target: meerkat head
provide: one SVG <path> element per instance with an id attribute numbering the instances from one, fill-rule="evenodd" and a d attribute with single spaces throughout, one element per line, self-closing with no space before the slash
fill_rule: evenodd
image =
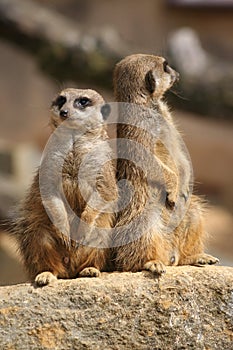
<path id="1" fill-rule="evenodd" d="M 133 54 L 135 55 L 128 56 L 119 62 L 116 66 L 114 72 L 114 90 L 117 101 L 122 102 L 127 102 L 144 104 L 148 103 L 148 99 L 158 100 L 162 98 L 164 94 L 174 83 L 179 78 L 179 74 L 169 66 L 167 61 L 163 57 L 143 54 Z"/>
<path id="2" fill-rule="evenodd" d="M 101 95 L 95 91 L 90 89 L 81 89 L 67 88 L 60 92 L 52 103 L 51 108 L 51 124 L 53 128 L 58 127 L 62 122 L 66 121 L 66 126 L 77 129 L 92 129 L 99 128 L 107 118 L 109 115 L 111 110 L 109 105 L 105 103 Z"/>

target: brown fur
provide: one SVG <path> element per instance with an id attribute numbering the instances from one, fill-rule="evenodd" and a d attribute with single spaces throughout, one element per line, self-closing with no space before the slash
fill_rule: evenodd
<path id="1" fill-rule="evenodd" d="M 111 268 L 109 264 L 109 248 L 95 248 L 95 241 L 93 247 L 78 244 L 70 239 L 70 224 L 64 204 L 55 197 L 49 196 L 47 203 L 53 217 L 60 221 L 65 235 L 50 221 L 42 202 L 39 183 L 39 171 L 38 171 L 26 198 L 20 209 L 19 217 L 16 222 L 14 231 L 18 239 L 23 260 L 31 280 L 35 280 L 38 285 L 48 284 L 55 278 L 74 278 L 78 276 L 98 276 L 101 271 L 106 271 Z M 64 159 L 64 164 L 62 170 L 62 185 L 65 196 L 71 208 L 79 218 L 93 226 L 108 228 L 113 227 L 114 214 L 108 213 L 103 213 L 88 206 L 80 193 L 78 182 L 79 167 L 84 156 L 90 152 L 94 146 L 100 146 L 101 151 L 98 158 L 102 159 L 111 158 L 111 151 L 108 145 L 102 146 L 103 141 L 108 139 L 100 110 L 104 102 L 103 98 L 93 90 L 66 89 L 59 94 L 67 99 L 61 106 L 56 98 L 52 105 L 51 124 L 54 130 L 63 122 L 59 112 L 63 109 L 68 112 L 67 118 L 71 120 L 71 127 L 84 128 L 85 132 L 73 142 L 71 149 Z M 96 186 L 100 195 L 107 201 L 113 201 L 117 196 L 117 190 L 115 180 L 115 171 L 112 162 L 106 162 L 102 170 L 98 168 L 98 159 L 91 158 L 89 166 L 91 172 L 86 174 L 85 190 L 89 199 L 95 186 Z M 88 97 L 91 101 L 91 105 L 85 108 L 74 108 L 73 101 L 81 96 Z M 45 170 L 47 178 L 56 177 L 56 170 L 52 168 L 59 158 L 59 154 L 54 153 L 51 168 Z M 90 179 L 90 173 L 97 173 L 96 183 L 92 183 Z M 72 126 L 72 119 L 80 116 L 81 121 Z M 87 111 L 91 112 L 87 119 L 86 115 Z M 55 181 L 54 187 L 59 186 Z M 107 246 L 109 242 L 103 242 Z M 93 106 L 99 108 L 94 110 Z M 91 228 L 89 234 L 91 235 Z"/>
<path id="2" fill-rule="evenodd" d="M 179 138 L 170 113 L 163 99 L 163 95 L 173 84 L 178 77 L 177 73 L 165 63 L 164 58 L 156 56 L 139 54 L 128 56 L 117 64 L 114 73 L 114 89 L 116 101 L 136 104 L 141 106 L 143 112 L 132 115 L 125 113 L 129 119 L 132 117 L 137 127 L 119 123 L 117 129 L 117 137 L 133 140 L 142 145 L 152 152 L 161 168 L 164 176 L 165 189 L 167 196 L 164 208 L 162 207 L 164 203 L 149 196 L 157 189 L 157 194 L 161 195 L 159 183 L 154 188 L 146 182 L 149 175 L 156 184 L 156 170 L 147 163 L 147 177 L 138 167 L 128 160 L 124 159 L 118 159 L 117 170 L 119 180 L 125 179 L 129 180 L 134 188 L 135 193 L 129 205 L 119 213 L 116 226 L 122 229 L 115 236 L 116 243 L 115 253 L 116 269 L 124 271 L 137 271 L 145 269 L 161 274 L 165 271 L 164 265 L 182 265 L 187 264 L 196 265 L 213 264 L 219 260 L 203 252 L 206 233 L 203 227 L 203 203 L 197 196 L 192 195 L 188 200 L 190 188 L 190 172 L 189 163 L 184 155 Z M 179 225 L 170 232 L 166 232 L 166 228 L 169 218 L 175 207 L 177 200 L 183 201 L 187 211 Z M 140 223 L 141 236 L 133 238 L 139 224 L 132 225 L 131 229 L 125 229 L 126 224 L 143 212 L 144 208 L 149 214 L 142 219 L 149 220 L 148 216 L 155 216 L 154 226 L 147 229 L 147 224 Z M 157 118 L 165 118 L 169 129 L 160 131 L 160 140 L 155 140 L 145 129 L 149 130 L 155 128 Z M 136 152 L 129 144 L 125 153 L 132 154 Z M 143 111 L 143 107 L 150 108 L 149 117 Z M 161 139 L 167 143 L 172 153 L 168 152 Z M 160 210 L 161 214 L 161 220 L 158 214 Z"/>

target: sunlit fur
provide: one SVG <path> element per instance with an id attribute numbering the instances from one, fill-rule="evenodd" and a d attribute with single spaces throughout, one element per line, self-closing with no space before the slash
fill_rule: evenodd
<path id="1" fill-rule="evenodd" d="M 130 243 L 123 245 L 128 237 L 134 237 L 134 230 L 128 231 L 123 227 L 143 211 L 144 206 L 149 197 L 150 189 L 142 171 L 127 160 L 119 159 L 117 166 L 118 181 L 125 178 L 131 182 L 135 192 L 130 205 L 119 213 L 116 226 L 122 228 L 122 232 L 117 234 L 116 239 L 123 244 L 114 250 L 116 269 L 123 271 L 138 271 L 144 268 L 161 275 L 165 270 L 165 265 L 182 265 L 186 264 L 199 265 L 217 263 L 217 259 L 203 253 L 206 232 L 203 226 L 203 216 L 204 206 L 201 200 L 196 196 L 192 195 L 191 200 L 187 202 L 188 207 L 185 215 L 179 226 L 170 233 L 163 231 L 164 224 L 159 220 L 155 221 L 151 229 L 143 231 L 143 223 L 141 223 L 142 230 L 141 237 Z M 152 128 L 155 121 L 156 115 L 166 119 L 168 124 L 175 128 L 171 114 L 163 98 L 165 92 L 171 87 L 178 77 L 178 73 L 168 66 L 165 72 L 164 67 L 164 57 L 139 54 L 126 57 L 116 65 L 114 73 L 114 91 L 116 101 L 132 103 L 152 109 L 151 118 L 145 118 L 143 114 L 134 116 L 136 124 L 140 124 L 140 128 L 128 125 L 119 124 L 117 130 L 117 138 L 128 138 L 141 144 L 154 154 L 163 171 L 165 188 L 172 201 L 176 202 L 178 198 L 185 201 L 188 197 L 189 193 L 190 171 L 187 160 L 184 156 L 175 132 L 164 136 L 171 145 L 173 152 L 173 158 L 160 140 L 155 142 L 145 130 Z M 172 208 L 161 208 L 161 203 L 151 201 L 148 207 L 154 213 L 154 217 L 158 218 L 160 209 L 162 211 L 162 218 L 166 221 Z M 132 154 L 135 150 L 129 146 L 128 152 Z M 150 169 L 148 164 L 148 174 L 153 173 L 153 168 Z M 180 191 L 178 194 L 178 185 L 180 185 Z M 147 72 L 150 72 L 149 80 Z"/>
<path id="2" fill-rule="evenodd" d="M 18 240 L 21 254 L 30 279 L 40 285 L 48 284 L 55 278 L 74 278 L 78 276 L 98 276 L 97 271 L 106 271 L 110 269 L 108 248 L 96 248 L 80 245 L 70 239 L 69 234 L 70 229 L 64 204 L 55 196 L 48 199 L 52 214 L 56 215 L 56 211 L 67 232 L 67 236 L 62 234 L 51 222 L 42 203 L 39 184 L 39 170 L 37 173 L 25 199 L 20 208 L 18 217 L 15 223 L 14 232 Z M 96 146 L 101 145 L 101 151 L 97 158 L 90 158 L 89 171 L 86 175 L 86 191 L 89 198 L 96 185 L 100 194 L 108 203 L 117 197 L 117 191 L 115 181 L 115 170 L 111 162 L 107 162 L 104 167 L 98 168 L 98 163 L 112 154 L 109 146 L 105 141 L 102 147 L 102 142 L 108 139 L 100 108 L 104 103 L 103 99 L 96 91 L 88 90 L 66 89 L 59 94 L 65 96 L 67 100 L 62 108 L 66 108 L 69 113 L 68 118 L 79 118 L 75 125 L 71 123 L 71 127 L 86 129 L 82 136 L 74 141 L 69 153 L 65 156 L 62 171 L 62 180 L 63 190 L 70 207 L 78 217 L 90 224 L 99 227 L 109 228 L 113 226 L 114 214 L 110 213 L 103 213 L 97 210 L 92 210 L 84 200 L 80 192 L 78 184 L 78 175 L 79 167 L 84 156 Z M 87 119 L 87 110 L 74 110 L 73 104 L 75 97 L 86 96 L 91 99 L 93 105 L 88 107 L 89 116 Z M 60 109 L 53 103 L 51 109 L 51 116 L 50 123 L 54 129 L 63 122 L 60 117 Z M 56 164 L 59 154 L 59 148 L 52 157 L 52 164 Z M 93 173 L 97 175 L 97 179 L 95 183 L 89 178 Z M 53 169 L 47 169 L 53 176 Z M 108 247 L 108 241 L 105 246 Z"/>

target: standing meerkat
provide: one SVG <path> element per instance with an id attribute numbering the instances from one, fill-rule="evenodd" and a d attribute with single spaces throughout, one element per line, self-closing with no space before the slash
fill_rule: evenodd
<path id="1" fill-rule="evenodd" d="M 164 93 L 174 84 L 179 74 L 172 69 L 164 58 L 151 55 L 136 54 L 127 57 L 116 65 L 114 73 L 114 91 L 116 101 L 130 104 L 134 107 L 123 107 L 123 111 L 119 118 L 119 123 L 117 127 L 117 139 L 128 139 L 144 147 L 152 153 L 163 176 L 164 186 L 160 182 L 156 183 L 158 169 L 154 169 L 151 163 L 145 160 L 146 175 L 139 167 L 129 160 L 128 155 L 133 156 L 137 151 L 130 142 L 120 150 L 117 166 L 118 181 L 125 179 L 131 182 L 134 189 L 134 193 L 130 203 L 119 212 L 116 227 L 120 229 L 116 233 L 115 255 L 116 269 L 124 271 L 138 271 L 144 269 L 160 274 L 165 272 L 165 265 L 203 265 L 216 263 L 218 259 L 204 253 L 204 242 L 206 235 L 203 225 L 203 204 L 197 196 L 189 196 L 192 187 L 190 163 L 184 153 L 182 143 L 168 108 L 163 99 Z M 177 206 L 183 207 L 183 215 L 174 227 L 169 231 L 169 219 L 176 211 Z M 141 223 L 135 219 L 138 215 L 142 216 Z M 147 184 L 151 177 L 155 183 L 154 188 L 152 183 Z M 135 106 L 141 106 L 134 114 Z M 160 188 L 160 192 L 153 194 L 156 189 Z M 137 222 L 129 227 L 129 222 Z M 160 197 L 165 192 L 166 196 Z"/>
<path id="2" fill-rule="evenodd" d="M 117 191 L 114 166 L 111 161 L 112 155 L 104 122 L 110 112 L 110 108 L 95 90 L 64 89 L 52 103 L 50 123 L 54 131 L 51 144 L 47 151 L 26 198 L 21 207 L 14 229 L 25 266 L 32 281 L 39 285 L 45 285 L 57 278 L 94 277 L 100 275 L 100 271 L 107 271 L 109 267 L 109 235 L 99 236 L 94 231 L 99 228 L 107 229 L 112 227 L 115 217 L 112 207 L 112 203 L 117 197 Z M 95 197 L 97 193 L 104 202 L 103 208 L 108 209 L 103 212 Z M 84 173 L 80 179 L 80 171 Z M 81 218 L 79 222 L 74 218 Z"/>

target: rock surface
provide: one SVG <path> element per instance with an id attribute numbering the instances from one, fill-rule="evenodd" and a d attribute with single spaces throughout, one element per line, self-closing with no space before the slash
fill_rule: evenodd
<path id="1" fill-rule="evenodd" d="M 102 274 L 102 278 L 90 279 L 81 278 L 76 280 L 59 281 L 50 286 L 40 289 L 28 284 L 0 287 L 0 347 L 5 350 L 16 349 L 165 349 L 233 349 L 233 268 L 223 267 L 208 267 L 204 268 L 188 267 L 175 267 L 167 269 L 167 273 L 159 279 L 152 277 L 148 272 L 134 273 L 122 273 Z"/>

